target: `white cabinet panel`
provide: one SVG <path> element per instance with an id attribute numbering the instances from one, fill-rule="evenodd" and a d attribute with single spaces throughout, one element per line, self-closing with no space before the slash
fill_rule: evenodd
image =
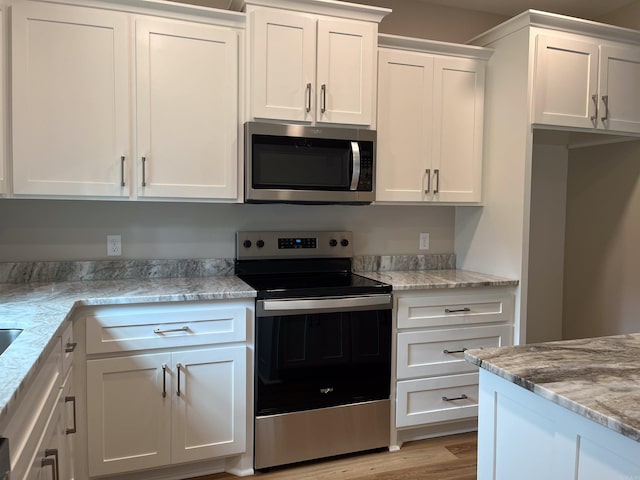
<path id="1" fill-rule="evenodd" d="M 8 186 L 6 182 L 5 135 L 5 121 L 7 113 L 5 109 L 7 104 L 4 92 L 5 78 L 4 73 L 0 77 L 0 92 L 3 92 L 0 96 L 0 197 L 8 191 Z M 5 58 L 5 13 L 3 8 L 0 8 L 0 63 L 3 67 L 0 71 L 4 72 Z"/>
<path id="2" fill-rule="evenodd" d="M 163 365 L 170 366 L 171 355 L 167 353 L 149 354 L 87 361 L 87 382 L 89 475 L 103 475 L 145 468 L 150 468 L 168 464 L 170 460 L 171 399 L 174 394 L 171 388 L 171 374 Z"/>
<path id="3" fill-rule="evenodd" d="M 376 29 L 374 24 L 362 22 L 320 19 L 318 25 L 316 107 L 316 120 L 322 122 L 367 125 L 372 124 L 372 109 L 375 69 L 375 45 Z"/>
<path id="4" fill-rule="evenodd" d="M 126 180 L 121 158 L 129 153 L 129 108 L 127 30 L 127 16 L 120 13 L 80 7 L 23 2 L 12 5 L 12 59 L 13 171 L 14 193 L 19 194 L 49 195 L 124 196 L 129 193 L 122 185 Z"/>
<path id="5" fill-rule="evenodd" d="M 313 120 L 312 99 L 315 91 L 316 53 L 316 22 L 313 17 L 267 9 L 259 9 L 251 14 L 251 21 L 253 40 L 251 54 L 253 69 L 251 78 L 252 114 L 254 118 L 267 118 L 309 122 Z"/>
<path id="6" fill-rule="evenodd" d="M 137 136 L 138 195 L 144 197 L 182 197 L 235 199 L 237 195 L 237 138 L 238 122 L 237 105 L 238 55 L 237 34 L 231 29 L 173 21 L 144 19 L 136 21 Z"/>
<path id="7" fill-rule="evenodd" d="M 403 427 L 414 426 L 434 422 L 449 421 L 477 416 L 478 394 L 478 373 L 469 373 L 467 374 L 399 381 L 397 385 L 397 398 L 396 427 Z"/>
<path id="8" fill-rule="evenodd" d="M 599 39 L 584 36 L 579 39 L 556 36 L 539 35 L 537 39 L 534 90 L 534 123 L 632 133 L 640 133 L 640 99 L 637 93 L 637 86 L 640 81 L 640 50 L 636 47 L 601 43 Z"/>
<path id="9" fill-rule="evenodd" d="M 267 8 L 257 8 L 250 11 L 251 40 L 251 116 L 255 119 L 261 118 L 294 121 L 368 125 L 372 123 L 376 64 L 376 37 L 377 29 L 375 23 L 318 16 Z"/>
<path id="10" fill-rule="evenodd" d="M 481 198 L 483 118 L 484 114 L 484 83 L 485 73 L 484 62 L 472 59 L 441 57 L 434 57 L 434 73 L 433 169 L 434 177 L 432 187 L 434 199 L 449 202 L 479 202 Z"/>
<path id="11" fill-rule="evenodd" d="M 176 348 L 202 344 L 215 344 L 238 341 L 246 341 L 247 309 L 242 307 L 183 307 L 176 316 L 176 309 L 147 307 L 142 309 L 135 308 L 112 311 L 98 311 L 86 318 L 86 335 L 87 353 L 91 354 L 160 348 Z"/>
<path id="12" fill-rule="evenodd" d="M 598 94 L 598 44 L 566 38 L 559 38 L 548 36 L 537 36 L 536 54 L 534 123 L 558 125 L 587 128 L 592 128 L 596 125 Z"/>
<path id="13" fill-rule="evenodd" d="M 433 57 L 415 52 L 396 52 L 385 49 L 379 49 L 379 73 L 377 162 L 376 199 L 380 201 L 423 201 L 428 192 L 431 171 L 427 179 L 427 169 L 431 168 L 432 129 L 433 119 L 432 112 L 433 90 Z"/>
<path id="14" fill-rule="evenodd" d="M 481 200 L 483 120 L 485 61 L 474 59 L 382 48 L 379 52 L 378 127 L 378 143 L 376 193 L 376 201 L 431 202 L 477 202 Z"/>
<path id="15" fill-rule="evenodd" d="M 508 294 L 504 295 L 487 293 L 483 294 L 472 292 L 459 293 L 450 295 L 437 294 L 416 296 L 405 296 L 398 298 L 397 310 L 398 320 L 398 328 L 414 328 L 479 324 L 477 323 L 511 322 L 513 315 L 513 296 Z"/>
<path id="16" fill-rule="evenodd" d="M 640 133 L 640 96 L 637 91 L 640 84 L 640 48 L 600 46 L 600 90 L 599 88 L 601 106 L 600 115 L 603 128 L 610 130 Z"/>
<path id="17" fill-rule="evenodd" d="M 242 346 L 174 353 L 172 357 L 172 364 L 180 366 L 179 372 L 176 367 L 176 376 L 180 375 L 180 395 L 174 395 L 174 404 L 172 434 L 172 463 L 186 462 L 230 455 L 243 452 L 245 448 L 246 419 L 244 406 L 246 395 L 246 348 Z"/>
<path id="18" fill-rule="evenodd" d="M 395 303 L 395 310 L 397 324 L 395 370 L 395 398 L 396 402 L 395 421 L 397 439 L 405 441 L 421 438 L 425 435 L 441 435 L 457 433 L 475 428 L 478 399 L 478 368 L 464 359 L 464 350 L 511 345 L 513 340 L 514 296 L 510 289 L 488 288 L 467 290 L 397 292 Z"/>
<path id="19" fill-rule="evenodd" d="M 511 343 L 512 329 L 510 325 L 488 326 L 460 328 L 444 330 L 412 331 L 398 333 L 397 361 L 397 375 L 399 379 L 416 377 L 463 373 L 476 371 L 477 367 L 464 360 L 464 350 L 471 349 L 503 346 Z"/>

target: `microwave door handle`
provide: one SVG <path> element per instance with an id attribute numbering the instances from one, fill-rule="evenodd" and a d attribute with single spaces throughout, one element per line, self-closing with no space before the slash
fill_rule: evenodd
<path id="1" fill-rule="evenodd" d="M 351 142 L 352 156 L 352 167 L 353 165 L 350 190 L 354 191 L 357 190 L 358 185 L 360 177 L 361 169 L 361 162 L 359 146 L 358 142 Z"/>

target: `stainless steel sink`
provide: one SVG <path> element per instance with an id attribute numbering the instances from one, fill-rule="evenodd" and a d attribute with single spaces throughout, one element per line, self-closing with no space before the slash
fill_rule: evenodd
<path id="1" fill-rule="evenodd" d="M 21 329 L 0 329 L 0 354 L 2 354 L 11 344 L 18 336 L 23 330 Z"/>

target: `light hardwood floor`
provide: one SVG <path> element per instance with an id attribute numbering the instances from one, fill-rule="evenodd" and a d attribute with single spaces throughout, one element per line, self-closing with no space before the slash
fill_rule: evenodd
<path id="1" fill-rule="evenodd" d="M 332 460 L 321 461 L 274 469 L 265 473 L 257 473 L 254 478 L 261 480 L 476 480 L 477 438 L 476 433 L 463 434 L 406 443 L 399 451 L 374 453 L 347 456 Z M 217 474 L 190 480 L 238 480 L 238 477 L 226 474 Z"/>

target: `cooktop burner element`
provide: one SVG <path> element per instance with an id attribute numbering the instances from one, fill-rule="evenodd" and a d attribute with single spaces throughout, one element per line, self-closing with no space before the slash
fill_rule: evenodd
<path id="1" fill-rule="evenodd" d="M 237 258 L 235 267 L 236 275 L 258 291 L 258 298 L 281 298 L 379 294 L 391 292 L 391 286 L 356 274 L 351 272 L 351 258 L 353 253 L 351 232 L 237 232 Z"/>

